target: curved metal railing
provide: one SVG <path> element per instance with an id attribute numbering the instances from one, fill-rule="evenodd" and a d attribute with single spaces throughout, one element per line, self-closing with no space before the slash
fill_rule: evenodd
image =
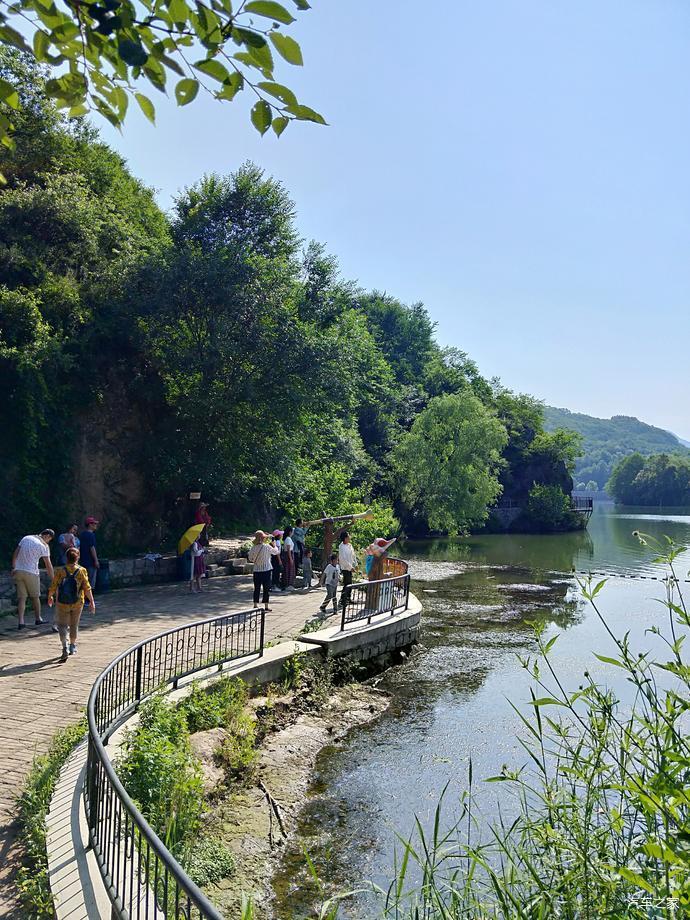
<path id="1" fill-rule="evenodd" d="M 264 610 L 252 610 L 195 622 L 161 633 L 134 646 L 115 659 L 99 676 L 93 686 L 88 701 L 88 753 L 84 794 L 90 841 L 116 917 L 126 920 L 221 920 L 222 916 L 187 875 L 149 825 L 122 785 L 105 750 L 109 738 L 136 710 L 140 703 L 165 684 L 176 687 L 179 680 L 192 674 L 230 661 L 263 654 L 265 618 Z"/>
<path id="2" fill-rule="evenodd" d="M 407 561 L 394 557 L 384 557 L 379 568 L 382 577 L 376 579 L 356 582 L 343 589 L 342 600 L 341 631 L 349 624 L 366 620 L 369 624 L 373 617 L 387 614 L 392 615 L 407 609 L 409 602 L 410 576 L 408 572 L 409 567 Z"/>

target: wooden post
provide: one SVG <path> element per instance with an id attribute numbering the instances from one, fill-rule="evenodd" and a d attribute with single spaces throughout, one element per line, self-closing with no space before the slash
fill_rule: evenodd
<path id="1" fill-rule="evenodd" d="M 332 551 L 334 532 L 333 523 L 333 519 L 329 518 L 324 521 L 324 540 L 323 553 L 322 568 L 325 568 L 328 564 L 330 555 Z"/>

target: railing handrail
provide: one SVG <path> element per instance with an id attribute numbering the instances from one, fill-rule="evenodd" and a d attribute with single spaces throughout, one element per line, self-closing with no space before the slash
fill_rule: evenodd
<path id="1" fill-rule="evenodd" d="M 399 609 L 407 609 L 409 598 L 410 574 L 408 570 L 405 573 L 372 580 L 364 580 L 355 582 L 343 589 L 343 594 L 341 598 L 342 609 L 341 620 L 341 631 L 345 631 L 346 624 L 358 622 L 365 619 L 371 622 L 372 617 L 379 615 L 392 614 Z M 404 604 L 398 604 L 392 603 L 390 607 L 372 609 L 364 607 L 360 615 L 347 617 L 347 608 L 354 606 L 351 598 L 357 591 L 375 594 L 375 600 L 377 605 L 381 590 L 387 585 L 393 586 L 397 584 L 404 589 Z M 395 597 L 394 590 L 391 590 L 391 600 Z"/>
<path id="2" fill-rule="evenodd" d="M 103 729 L 99 727 L 96 711 L 100 691 L 109 675 L 126 659 L 140 660 L 138 652 L 170 636 L 197 627 L 211 627 L 220 622 L 244 622 L 249 614 L 260 614 L 261 620 L 260 642 L 258 650 L 218 658 L 208 663 L 207 668 L 217 667 L 228 661 L 248 657 L 253 654 L 263 655 L 263 632 L 265 611 L 257 607 L 232 614 L 225 614 L 202 620 L 196 620 L 165 630 L 137 643 L 117 656 L 98 676 L 92 687 L 87 704 L 88 739 L 90 751 L 97 760 L 97 764 L 89 757 L 87 763 L 87 775 L 84 789 L 90 841 L 95 846 L 93 822 L 97 803 L 91 800 L 92 785 L 97 780 L 93 772 L 99 763 L 116 796 L 139 833 L 184 893 L 186 898 L 202 916 L 211 920 L 222 920 L 222 915 L 189 877 L 146 820 L 123 786 L 105 749 L 105 743 L 110 736 L 136 709 L 142 701 L 153 695 L 161 685 L 169 684 L 198 671 L 199 667 L 181 671 L 165 678 L 155 687 L 142 692 L 137 684 L 137 694 Z M 99 869 L 114 904 L 119 898 L 119 893 L 103 862 L 101 854 L 97 853 Z M 147 878 L 142 884 L 148 886 L 149 882 Z"/>

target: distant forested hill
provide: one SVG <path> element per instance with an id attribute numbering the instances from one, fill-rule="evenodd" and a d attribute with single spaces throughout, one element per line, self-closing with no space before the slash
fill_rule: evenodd
<path id="1" fill-rule="evenodd" d="M 545 427 L 549 431 L 559 428 L 572 429 L 583 436 L 583 455 L 577 460 L 574 475 L 576 486 L 596 482 L 598 489 L 603 489 L 610 477 L 613 466 L 617 461 L 634 452 L 638 452 L 644 456 L 662 453 L 690 454 L 674 434 L 643 422 L 634 417 L 624 416 L 614 416 L 609 419 L 602 419 L 560 408 L 545 407 Z"/>

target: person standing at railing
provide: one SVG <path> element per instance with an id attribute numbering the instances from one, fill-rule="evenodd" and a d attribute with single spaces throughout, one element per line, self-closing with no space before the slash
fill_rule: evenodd
<path id="1" fill-rule="evenodd" d="M 79 565 L 79 550 L 71 548 L 66 551 L 66 565 L 56 570 L 48 592 L 48 605 L 52 607 L 57 595 L 57 609 L 55 620 L 62 645 L 62 655 L 60 661 L 65 662 L 69 655 L 77 655 L 78 626 L 86 597 L 90 602 L 90 612 L 95 615 L 95 603 L 86 568 Z M 69 651 L 67 643 L 69 635 Z"/>
<path id="2" fill-rule="evenodd" d="M 324 569 L 321 578 L 321 584 L 325 585 L 326 589 L 326 596 L 319 609 L 322 613 L 326 612 L 329 602 L 333 603 L 333 614 L 337 613 L 337 592 L 340 576 L 340 568 L 337 561 L 339 556 L 335 553 L 331 553 L 329 563 Z"/>
<path id="3" fill-rule="evenodd" d="M 253 565 L 253 582 L 254 586 L 253 599 L 254 607 L 258 607 L 260 595 L 262 592 L 262 602 L 266 612 L 270 612 L 269 599 L 273 569 L 272 558 L 280 555 L 280 550 L 274 543 L 265 542 L 270 535 L 258 529 L 255 534 L 253 544 L 248 553 L 248 559 Z"/>
<path id="4" fill-rule="evenodd" d="M 343 588 L 341 596 L 341 605 L 344 609 L 349 602 L 350 595 L 351 591 L 350 587 L 353 581 L 353 571 L 357 567 L 358 563 L 357 557 L 354 548 L 351 543 L 350 535 L 347 531 L 343 531 L 341 535 L 341 542 L 338 549 L 338 563 L 342 572 L 343 584 Z"/>
<path id="5" fill-rule="evenodd" d="M 292 538 L 292 534 L 293 530 L 291 526 L 287 526 L 284 531 L 281 550 L 281 561 L 283 569 L 281 584 L 281 589 L 284 590 L 290 589 L 294 590 L 295 584 L 295 569 L 294 542 Z"/>
<path id="6" fill-rule="evenodd" d="M 295 545 L 294 553 L 295 557 L 295 566 L 296 572 L 302 565 L 305 548 L 306 535 L 309 529 L 304 523 L 301 518 L 297 518 L 293 531 L 292 538 Z"/>

